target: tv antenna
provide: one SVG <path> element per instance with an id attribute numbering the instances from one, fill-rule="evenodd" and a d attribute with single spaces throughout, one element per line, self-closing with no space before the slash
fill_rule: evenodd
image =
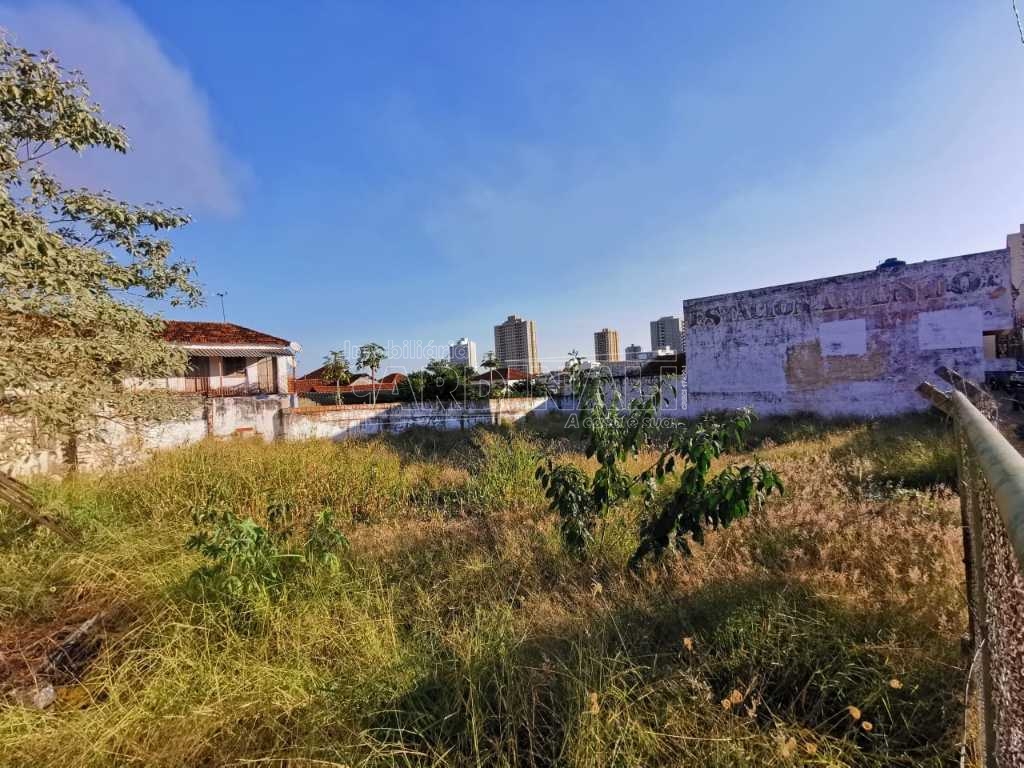
<path id="1" fill-rule="evenodd" d="M 227 291 L 223 291 L 215 293 L 219 297 L 222 311 L 222 321 L 226 323 L 226 317 L 224 297 L 227 295 Z"/>

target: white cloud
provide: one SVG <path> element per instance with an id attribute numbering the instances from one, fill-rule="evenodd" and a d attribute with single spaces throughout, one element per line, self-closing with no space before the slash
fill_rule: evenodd
<path id="1" fill-rule="evenodd" d="M 237 213 L 241 206 L 238 184 L 243 169 L 218 142 L 205 97 L 184 68 L 172 61 L 134 13 L 117 3 L 105 2 L 77 7 L 53 3 L 36 3 L 17 8 L 0 5 L 0 22 L 16 44 L 35 50 L 52 49 L 65 67 L 83 71 L 95 99 L 102 105 L 105 118 L 126 128 L 132 148 L 127 157 L 97 149 L 78 156 L 67 154 L 56 160 L 57 174 L 68 184 L 110 189 L 116 195 L 137 202 L 154 202 L 183 207 L 190 213 L 207 212 L 227 216 Z"/>

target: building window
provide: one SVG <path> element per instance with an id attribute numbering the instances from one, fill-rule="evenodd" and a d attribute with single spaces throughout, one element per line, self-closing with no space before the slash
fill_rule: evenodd
<path id="1" fill-rule="evenodd" d="M 242 357 L 224 357 L 222 360 L 222 375 L 225 376 L 244 374 L 246 367 L 246 359 Z"/>
<path id="2" fill-rule="evenodd" d="M 208 378 L 210 367 L 209 364 L 209 358 L 205 357 L 197 357 L 189 356 L 187 367 L 186 376 L 190 378 Z"/>
<path id="3" fill-rule="evenodd" d="M 985 359 L 995 359 L 1018 358 L 1021 346 L 1016 339 L 1016 331 L 988 331 L 983 334 L 983 347 Z"/>

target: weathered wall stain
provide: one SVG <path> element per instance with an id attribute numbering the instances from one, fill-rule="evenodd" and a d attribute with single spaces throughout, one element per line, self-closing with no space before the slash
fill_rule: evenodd
<path id="1" fill-rule="evenodd" d="M 881 342 L 876 342 L 864 355 L 824 356 L 820 340 L 793 344 L 786 351 L 786 380 L 792 388 L 802 390 L 812 390 L 843 382 L 875 380 L 885 375 L 887 354 Z"/>

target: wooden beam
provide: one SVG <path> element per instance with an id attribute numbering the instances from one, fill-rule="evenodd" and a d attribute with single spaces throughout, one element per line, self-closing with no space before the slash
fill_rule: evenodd
<path id="1" fill-rule="evenodd" d="M 922 383 L 915 389 L 923 398 L 927 400 L 935 407 L 947 415 L 952 415 L 952 401 L 949 395 L 943 392 L 927 381 Z"/>

